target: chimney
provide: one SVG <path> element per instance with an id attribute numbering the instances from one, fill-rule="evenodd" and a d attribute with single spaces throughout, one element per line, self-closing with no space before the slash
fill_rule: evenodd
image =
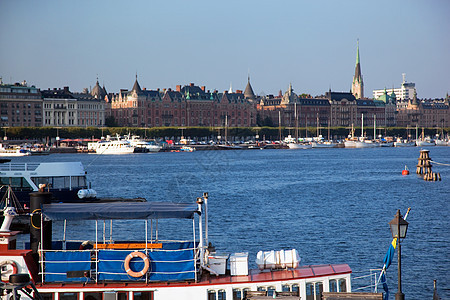
<path id="1" fill-rule="evenodd" d="M 170 87 L 168 90 L 170 93 L 172 91 Z"/>
<path id="2" fill-rule="evenodd" d="M 177 92 L 181 92 L 181 85 L 176 85 L 176 90 Z"/>
<path id="3" fill-rule="evenodd" d="M 201 87 L 201 88 L 204 93 L 206 88 L 207 87 L 203 86 Z"/>
<path id="4" fill-rule="evenodd" d="M 193 87 L 194 85 L 194 83 L 190 83 L 190 87 Z"/>
<path id="5" fill-rule="evenodd" d="M 143 90 L 146 91 L 146 87 L 144 87 Z"/>
<path id="6" fill-rule="evenodd" d="M 160 88 L 157 88 L 157 92 L 160 92 Z"/>
<path id="7" fill-rule="evenodd" d="M 242 94 L 243 93 L 242 90 L 236 90 L 237 95 L 238 94 Z"/>

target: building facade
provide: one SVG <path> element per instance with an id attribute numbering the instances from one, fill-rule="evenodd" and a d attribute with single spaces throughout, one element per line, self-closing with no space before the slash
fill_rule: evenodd
<path id="1" fill-rule="evenodd" d="M 143 127 L 178 126 L 230 126 L 247 127 L 256 125 L 256 105 L 252 99 L 248 99 L 242 91 L 220 93 L 217 91 L 208 91 L 205 86 L 199 87 L 192 83 L 184 86 L 177 85 L 175 90 L 170 89 L 158 90 L 141 89 L 136 77 L 132 90 L 122 90 L 118 93 L 107 97 L 111 107 L 111 114 L 119 126 Z M 252 91 L 248 95 L 248 97 L 255 97 Z"/>
<path id="2" fill-rule="evenodd" d="M 3 84 L 0 77 L 0 123 L 2 127 L 41 127 L 43 124 L 43 103 L 40 91 L 34 86 L 28 86 L 26 82 L 11 84 Z"/>
<path id="3" fill-rule="evenodd" d="M 413 99 L 409 101 L 406 107 L 399 108 L 397 116 L 397 125 L 401 127 L 425 127 L 429 128 L 433 127 L 440 128 L 446 128 L 450 127 L 450 106 L 448 95 L 445 99 L 425 100 L 421 100 L 417 99 L 417 94 L 414 94 Z"/>
<path id="4" fill-rule="evenodd" d="M 396 97 L 398 108 L 405 108 L 407 105 L 409 100 L 413 99 L 413 97 L 416 92 L 416 90 L 415 83 L 407 82 L 406 83 L 405 74 L 403 74 L 403 81 L 400 87 L 400 88 L 383 89 L 373 90 L 373 95 L 374 99 L 378 99 L 379 97 L 383 96 L 386 91 L 389 94 L 395 93 Z"/>
<path id="5" fill-rule="evenodd" d="M 102 99 L 98 99 L 87 93 L 71 93 L 68 86 L 62 89 L 50 89 L 42 91 L 44 122 L 43 126 L 60 127 L 101 127 L 105 125 L 105 101 Z"/>

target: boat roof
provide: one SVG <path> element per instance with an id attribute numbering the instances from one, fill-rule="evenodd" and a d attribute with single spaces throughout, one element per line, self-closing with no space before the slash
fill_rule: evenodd
<path id="1" fill-rule="evenodd" d="M 13 163 L 12 162 L 8 163 L 0 164 L 0 172 L 12 172 L 12 175 L 20 176 L 24 173 L 16 173 L 19 172 L 28 172 L 32 176 L 84 176 L 86 173 L 84 168 L 81 162 L 54 162 L 32 163 Z"/>
<path id="2" fill-rule="evenodd" d="M 198 210 L 198 205 L 194 203 L 152 202 L 110 202 L 108 203 L 60 203 L 44 204 L 42 210 L 44 216 L 52 220 L 100 220 L 123 219 L 164 219 L 168 218 L 191 219 Z"/>

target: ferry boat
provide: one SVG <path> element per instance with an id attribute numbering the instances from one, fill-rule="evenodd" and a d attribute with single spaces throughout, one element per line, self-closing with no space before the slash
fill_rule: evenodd
<path id="1" fill-rule="evenodd" d="M 161 146 L 158 145 L 153 141 L 150 142 L 140 138 L 139 136 L 133 135 L 132 136 L 128 135 L 125 140 L 129 142 L 131 146 L 135 147 L 134 150 L 135 154 L 136 153 L 159 152 L 161 150 Z"/>
<path id="2" fill-rule="evenodd" d="M 280 298 L 284 296 L 288 299 L 321 299 L 327 293 L 351 293 L 351 268 L 346 264 L 300 265 L 297 250 L 261 252 L 257 255 L 257 269 L 249 269 L 248 253 L 242 252 L 229 255 L 217 255 L 208 238 L 207 192 L 195 202 L 184 203 L 158 202 L 126 203 L 62 203 L 40 204 L 45 193 L 32 193 L 32 205 L 42 206 L 41 216 L 35 215 L 36 228 L 44 228 L 43 233 L 39 230 L 32 232 L 30 250 L 15 250 L 15 232 L 0 232 L 0 264 L 8 268 L 13 275 L 8 278 L 18 286 L 31 287 L 45 299 L 127 299 L 131 300 L 152 299 L 219 299 L 223 300 Z M 162 226 L 157 225 L 160 219 L 178 219 L 177 224 L 184 221 L 192 236 L 186 240 L 159 240 L 158 234 Z M 133 232 L 142 232 L 142 239 L 130 241 L 116 241 L 112 234 L 113 219 L 116 225 L 124 224 L 124 219 L 133 221 Z M 95 233 L 91 236 L 86 235 L 85 241 L 68 240 L 70 225 L 81 220 L 95 222 Z M 64 240 L 52 240 L 51 233 L 45 230 L 46 224 L 44 220 L 54 223 L 50 227 L 57 225 L 64 226 Z M 23 299 L 27 298 L 22 289 L 16 288 Z M 109 236 L 106 229 L 104 224 L 111 224 Z"/>
<path id="3" fill-rule="evenodd" d="M 53 193 L 54 201 L 69 202 L 85 201 L 88 198 L 93 198 L 97 195 L 94 190 L 88 189 L 88 185 L 86 177 L 86 172 L 81 162 L 53 162 L 31 163 L 19 163 L 8 162 L 4 163 L 0 163 L 0 185 L 5 186 L 10 186 L 13 192 L 18 199 L 21 205 L 29 206 L 29 193 L 38 191 L 40 185 L 46 185 L 48 190 Z"/>
<path id="4" fill-rule="evenodd" d="M 22 148 L 18 146 L 12 146 L 6 147 L 2 144 L 0 144 L 0 156 L 12 157 L 19 156 L 27 156 L 32 154 L 30 150 Z"/>

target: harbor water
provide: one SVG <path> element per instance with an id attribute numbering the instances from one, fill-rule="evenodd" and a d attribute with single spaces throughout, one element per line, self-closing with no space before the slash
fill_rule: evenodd
<path id="1" fill-rule="evenodd" d="M 383 266 L 383 258 L 392 240 L 388 224 L 399 208 L 404 216 L 408 207 L 412 209 L 407 219 L 409 226 L 406 239 L 402 240 L 402 289 L 408 299 L 430 299 L 433 294 L 433 279 L 437 279 L 438 291 L 443 300 L 450 298 L 450 224 L 448 216 L 450 195 L 450 167 L 434 164 L 433 171 L 441 173 L 442 181 L 426 182 L 414 174 L 420 148 L 408 148 L 273 150 L 198 151 L 190 153 L 162 153 L 122 155 L 60 154 L 14 158 L 12 162 L 81 161 L 86 168 L 92 186 L 100 197 L 143 197 L 150 201 L 169 201 L 182 202 L 193 201 L 205 192 L 209 192 L 209 239 L 220 253 L 249 252 L 250 267 L 255 268 L 256 253 L 261 250 L 298 249 L 302 265 L 337 263 L 348 263 L 356 276 Z M 160 239 L 184 238 L 193 228 L 189 223 L 160 222 Z M 114 240 L 143 237 L 144 225 L 137 222 L 123 221 L 125 229 L 113 231 Z M 68 224 L 68 238 L 84 240 L 92 239 L 94 229 L 91 224 L 80 223 Z M 437 162 L 450 164 L 450 147 L 430 147 L 430 157 Z M 397 290 L 397 253 L 388 271 L 388 284 L 392 299 Z M 53 225 L 56 237 L 62 238 L 62 226 Z M 411 176 L 401 176 L 405 165 L 411 170 Z M 361 284 L 354 281 L 353 288 Z"/>

